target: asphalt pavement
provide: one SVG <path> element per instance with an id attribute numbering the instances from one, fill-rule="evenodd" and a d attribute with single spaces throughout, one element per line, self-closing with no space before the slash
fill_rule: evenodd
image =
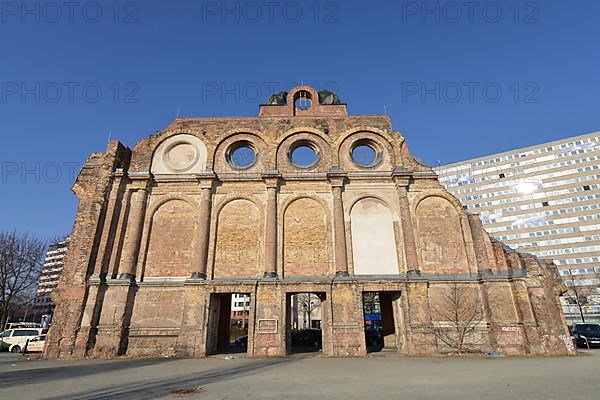
<path id="1" fill-rule="evenodd" d="M 358 358 L 326 358 L 319 355 L 299 355 L 287 358 L 263 359 L 216 357 L 202 359 L 82 360 L 74 361 L 38 360 L 34 358 L 0 352 L 0 399 L 45 399 L 49 400 L 102 399 L 272 399 L 285 400 L 315 398 L 322 399 L 365 399 L 450 400 L 454 399 L 509 400 L 591 400 L 600 398 L 600 350 L 585 350 L 575 357 L 442 357 L 420 358 L 394 356 Z"/>

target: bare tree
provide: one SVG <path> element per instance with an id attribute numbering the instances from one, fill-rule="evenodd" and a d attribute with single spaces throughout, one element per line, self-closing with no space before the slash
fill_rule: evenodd
<path id="1" fill-rule="evenodd" d="M 437 338 L 442 342 L 460 354 L 464 351 L 468 341 L 472 344 L 476 343 L 475 333 L 484 320 L 481 298 L 478 291 L 471 286 L 463 285 L 457 283 L 453 283 L 443 290 L 440 296 L 432 307 L 432 314 L 435 322 L 434 331 Z"/>
<path id="2" fill-rule="evenodd" d="M 579 279 L 569 271 L 570 274 L 563 276 L 563 281 L 569 290 L 563 294 L 569 306 L 576 306 L 579 312 L 582 322 L 585 322 L 585 313 L 586 307 L 600 304 L 597 298 L 597 293 L 598 283 L 600 279 L 600 274 L 594 272 L 592 278 L 584 279 Z M 587 279 L 590 282 L 586 282 Z"/>
<path id="3" fill-rule="evenodd" d="M 318 296 L 311 293 L 303 293 L 297 295 L 298 311 L 303 313 L 303 321 L 308 324 L 308 328 L 311 328 L 313 315 L 317 309 L 321 307 L 321 301 Z"/>
<path id="4" fill-rule="evenodd" d="M 34 297 L 45 254 L 46 243 L 40 239 L 24 234 L 0 232 L 0 328 L 4 327 L 13 311 L 17 308 L 28 305 Z"/>

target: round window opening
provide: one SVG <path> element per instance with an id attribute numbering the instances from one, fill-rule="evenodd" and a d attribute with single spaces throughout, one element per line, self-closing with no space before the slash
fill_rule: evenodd
<path id="1" fill-rule="evenodd" d="M 312 166 L 316 164 L 319 158 L 317 152 L 314 147 L 309 144 L 305 143 L 300 143 L 291 150 L 290 157 L 292 163 L 296 166 L 302 168 L 307 168 Z"/>
<path id="2" fill-rule="evenodd" d="M 378 161 L 378 153 L 374 147 L 371 143 L 359 142 L 352 148 L 351 152 L 351 156 L 354 162 L 359 165 L 363 167 L 370 167 L 375 165 Z"/>
<path id="3" fill-rule="evenodd" d="M 229 156 L 229 160 L 233 167 L 240 169 L 250 168 L 256 161 L 256 154 L 252 146 L 249 142 L 238 142 L 231 148 Z"/>

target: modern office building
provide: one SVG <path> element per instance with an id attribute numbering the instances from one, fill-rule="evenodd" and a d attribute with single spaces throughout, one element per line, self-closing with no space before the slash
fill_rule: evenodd
<path id="1" fill-rule="evenodd" d="M 600 319 L 600 298 L 598 290 L 600 268 L 600 132 L 587 134 L 441 166 L 434 168 L 442 184 L 459 199 L 468 211 L 479 214 L 488 233 L 516 250 L 528 252 L 540 257 L 554 260 L 565 283 L 572 288 L 569 296 L 562 297 L 563 307 L 568 320 L 581 320 L 581 312 L 587 321 Z"/>
<path id="2" fill-rule="evenodd" d="M 51 298 L 51 294 L 57 286 L 63 269 L 64 259 L 66 252 L 69 239 L 50 244 L 47 253 L 40 276 L 36 296 L 34 300 L 34 312 L 37 318 L 41 318 L 42 315 L 52 315 L 55 306 Z"/>

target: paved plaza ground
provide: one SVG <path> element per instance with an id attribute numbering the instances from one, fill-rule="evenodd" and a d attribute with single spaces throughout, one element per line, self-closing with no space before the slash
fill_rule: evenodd
<path id="1" fill-rule="evenodd" d="M 223 357 L 200 359 L 178 359 L 51 361 L 28 359 L 24 356 L 0 353 L 0 399 L 50 399 L 54 400 L 95 399 L 276 399 L 281 400 L 304 399 L 405 399 L 409 400 L 432 399 L 531 400 L 542 399 L 591 400 L 600 398 L 600 350 L 585 350 L 576 357 L 548 358 L 526 358 L 482 357 L 410 358 L 393 356 L 344 359 L 340 358 L 325 358 L 317 355 L 272 359 L 227 358 Z"/>

